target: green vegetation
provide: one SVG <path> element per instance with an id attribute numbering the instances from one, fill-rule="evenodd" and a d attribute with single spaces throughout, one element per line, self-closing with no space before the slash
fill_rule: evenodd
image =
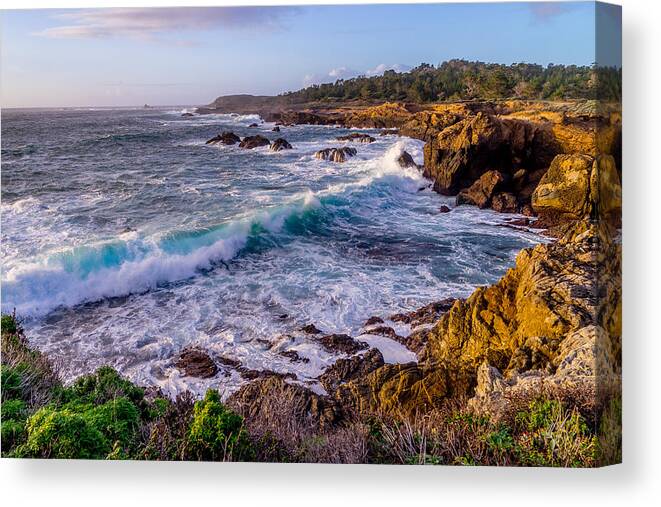
<path id="1" fill-rule="evenodd" d="M 556 400 L 535 399 L 508 420 L 492 421 L 488 416 L 475 414 L 463 400 L 452 401 L 442 410 L 434 411 L 412 421 L 376 416 L 322 429 L 310 416 L 307 405 L 286 390 L 264 393 L 260 411 L 244 421 L 241 409 L 223 404 L 217 391 L 209 390 L 202 400 L 195 401 L 189 392 L 170 400 L 153 391 L 149 392 L 133 384 L 109 367 L 103 367 L 67 386 L 62 384 L 45 357 L 28 346 L 19 322 L 13 317 L 2 316 L 1 424 L 3 457 L 107 459 L 312 462 L 473 465 L 512 465 L 589 467 L 617 462 L 621 459 L 621 402 L 616 398 L 606 407 L 595 432 L 578 411 Z"/>
<path id="2" fill-rule="evenodd" d="M 534 64 L 520 63 L 509 65 L 491 64 L 461 60 L 452 60 L 441 63 L 437 67 L 424 63 L 408 72 L 398 73 L 392 70 L 387 71 L 381 76 L 369 77 L 361 76 L 326 84 L 314 85 L 298 91 L 285 93 L 283 97 L 292 103 L 319 101 L 372 100 L 377 101 L 405 101 L 421 103 L 451 100 L 516 98 L 525 99 L 559 100 L 566 99 L 594 99 L 619 101 L 621 97 L 621 69 L 591 66 L 559 65 L 550 64 L 546 67 Z"/>

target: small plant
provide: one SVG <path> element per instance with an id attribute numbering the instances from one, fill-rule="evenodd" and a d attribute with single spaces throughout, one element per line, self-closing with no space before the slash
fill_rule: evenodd
<path id="1" fill-rule="evenodd" d="M 221 403 L 219 393 L 214 390 L 208 390 L 204 399 L 195 403 L 193 419 L 189 431 L 187 440 L 188 450 L 193 458 L 198 460 L 219 461 L 235 461 L 250 460 L 254 454 L 243 425 L 243 418 L 226 407 Z"/>

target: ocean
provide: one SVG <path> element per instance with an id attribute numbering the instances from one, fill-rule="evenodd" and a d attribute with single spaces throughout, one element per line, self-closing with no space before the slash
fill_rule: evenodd
<path id="1" fill-rule="evenodd" d="M 340 142 L 334 138 L 352 131 L 340 127 L 303 125 L 284 127 L 277 133 L 256 115 L 199 115 L 183 118 L 181 108 L 133 109 L 2 110 L 2 312 L 17 312 L 33 345 L 50 355 L 68 380 L 108 363 L 139 384 L 158 386 L 171 395 L 187 389 L 199 394 L 211 386 L 228 395 L 245 381 L 238 372 L 222 370 L 210 380 L 184 377 L 173 362 L 184 347 L 197 346 L 215 355 L 239 360 L 246 368 L 295 374 L 298 381 L 319 389 L 314 379 L 337 358 L 299 328 L 311 323 L 326 333 L 347 333 L 380 348 L 387 362 L 415 361 L 415 355 L 393 340 L 362 333 L 366 318 L 408 311 L 447 297 L 466 297 L 478 286 L 493 283 L 512 265 L 517 251 L 543 240 L 535 233 L 501 226 L 513 216 L 468 206 L 454 207 L 454 198 L 437 195 L 416 168 L 401 169 L 396 160 L 405 149 L 421 164 L 423 142 L 362 128 L 377 140 L 369 144 Z M 283 136 L 294 148 L 274 153 L 266 147 L 248 150 L 233 146 L 209 146 L 204 141 L 228 129 L 242 137 L 259 133 L 272 140 Z M 343 164 L 314 159 L 315 150 L 344 145 L 356 147 L 358 154 Z M 309 362 L 295 362 L 279 353 L 291 349 Z M 455 208 L 449 213 L 439 213 L 442 204 Z M 411 331 L 401 324 L 395 327 L 401 335 Z"/>

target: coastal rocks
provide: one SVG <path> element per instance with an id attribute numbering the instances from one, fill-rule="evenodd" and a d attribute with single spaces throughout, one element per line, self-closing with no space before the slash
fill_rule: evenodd
<path id="1" fill-rule="evenodd" d="M 518 208 L 518 202 L 516 197 L 511 193 L 507 192 L 503 192 L 497 194 L 492 197 L 491 202 L 491 208 L 495 211 L 503 213 L 513 213 L 517 212 Z"/>
<path id="2" fill-rule="evenodd" d="M 451 212 L 451 207 L 450 209 L 447 205 L 443 205 L 439 208 L 439 212 L 442 213 L 447 213 Z"/>
<path id="3" fill-rule="evenodd" d="M 314 324 L 309 324 L 305 326 L 303 326 L 300 330 L 303 332 L 307 334 L 320 334 L 323 332 L 317 328 Z"/>
<path id="4" fill-rule="evenodd" d="M 497 189 L 506 180 L 499 171 L 491 170 L 486 172 L 468 188 L 463 190 L 457 195 L 456 201 L 456 205 L 467 204 L 475 205 L 482 209 L 491 205 L 492 197 Z"/>
<path id="5" fill-rule="evenodd" d="M 289 359 L 293 362 L 296 363 L 309 363 L 310 361 L 308 358 L 300 356 L 297 351 L 292 350 L 288 350 L 286 351 L 282 351 L 278 352 L 278 354 Z"/>
<path id="6" fill-rule="evenodd" d="M 345 162 L 347 158 L 355 156 L 357 154 L 357 150 L 353 148 L 349 147 L 343 147 L 341 148 L 328 148 L 320 150 L 315 153 L 315 158 L 323 160 L 327 160 L 340 163 Z"/>
<path id="7" fill-rule="evenodd" d="M 240 142 L 239 147 L 247 149 L 251 149 L 259 147 L 264 146 L 270 145 L 270 141 L 266 138 L 260 135 L 253 136 L 247 136 Z"/>
<path id="8" fill-rule="evenodd" d="M 403 151 L 399 157 L 397 158 L 397 162 L 400 167 L 405 168 L 416 168 L 419 166 L 415 162 L 412 157 L 407 151 Z"/>
<path id="9" fill-rule="evenodd" d="M 212 358 L 205 352 L 196 348 L 189 348 L 182 351 L 175 362 L 175 366 L 186 376 L 201 378 L 210 378 L 216 375 L 218 371 L 218 367 Z"/>
<path id="10" fill-rule="evenodd" d="M 344 415 L 342 408 L 335 400 L 326 396 L 321 396 L 302 386 L 288 383 L 284 379 L 274 376 L 268 376 L 252 382 L 242 387 L 228 398 L 227 404 L 233 408 L 248 420 L 254 421 L 264 418 L 268 418 L 270 414 L 264 413 L 285 406 L 294 412 L 286 416 L 310 419 L 312 423 L 318 427 L 325 428 L 334 426 L 343 421 Z M 283 424 L 288 423 L 284 419 Z"/>
<path id="11" fill-rule="evenodd" d="M 232 132 L 225 131 L 218 135 L 208 140 L 207 140 L 205 144 L 215 144 L 232 145 L 241 142 L 241 138 Z"/>
<path id="12" fill-rule="evenodd" d="M 532 195 L 532 206 L 544 221 L 557 222 L 562 219 L 577 219 L 588 216 L 607 218 L 621 209 L 621 188 L 617 171 L 613 157 L 609 155 L 603 155 L 596 158 L 585 154 L 575 154 L 571 155 L 557 155 Z"/>
<path id="13" fill-rule="evenodd" d="M 366 349 L 370 346 L 364 342 L 356 340 L 350 336 L 345 334 L 332 334 L 328 335 L 325 335 L 315 340 L 325 349 L 329 352 L 336 353 L 341 353 L 351 355 Z"/>
<path id="14" fill-rule="evenodd" d="M 183 117 L 191 117 L 196 116 L 192 113 L 188 112 L 185 112 L 180 115 Z"/>
<path id="15" fill-rule="evenodd" d="M 364 355 L 338 359 L 334 364 L 326 369 L 323 374 L 318 377 L 319 381 L 327 392 L 331 393 L 335 391 L 339 385 L 351 380 L 364 377 L 371 372 L 384 365 L 384 359 L 379 349 L 371 348 Z"/>
<path id="16" fill-rule="evenodd" d="M 257 128 L 259 125 L 256 123 L 252 123 L 247 127 L 250 128 Z"/>
<path id="17" fill-rule="evenodd" d="M 278 138 L 270 144 L 270 150 L 273 151 L 280 151 L 286 149 L 291 149 L 293 148 L 291 144 L 289 142 L 282 138 Z"/>
<path id="18" fill-rule="evenodd" d="M 431 303 L 411 312 L 394 314 L 390 316 L 390 320 L 411 325 L 414 328 L 422 325 L 435 323 L 440 317 L 442 315 L 450 310 L 457 299 L 455 298 L 447 298 Z"/>
<path id="19" fill-rule="evenodd" d="M 347 135 L 337 137 L 336 139 L 340 141 L 353 141 L 363 143 L 371 143 L 375 141 L 375 138 L 367 134 L 363 133 L 352 133 Z"/>
<path id="20" fill-rule="evenodd" d="M 279 126 L 277 125 L 273 127 L 272 132 L 280 132 L 281 130 Z"/>

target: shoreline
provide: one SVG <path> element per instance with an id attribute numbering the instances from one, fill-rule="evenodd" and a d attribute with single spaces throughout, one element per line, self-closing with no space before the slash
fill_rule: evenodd
<path id="1" fill-rule="evenodd" d="M 316 429 L 336 438 L 341 429 L 370 414 L 380 414 L 383 421 L 398 417 L 406 419 L 421 413 L 435 414 L 453 400 L 469 398 L 469 411 L 485 412 L 495 421 L 508 419 L 509 412 L 531 408 L 540 382 L 549 386 L 551 398 L 560 400 L 596 428 L 619 384 L 620 295 L 618 245 L 613 241 L 619 208 L 618 156 L 605 158 L 593 141 L 605 127 L 604 143 L 617 153 L 617 126 L 594 118 L 553 111 L 502 109 L 487 102 L 476 111 L 455 105 L 414 112 L 387 104 L 337 117 L 297 111 L 278 116 L 282 120 L 342 121 L 348 127 L 396 128 L 425 141 L 425 173 L 435 182 L 434 190 L 443 195 L 460 194 L 462 202 L 500 211 L 525 210 L 547 226 L 555 241 L 520 251 L 515 265 L 499 281 L 486 288 L 478 288 L 465 300 L 455 300 L 432 308 L 428 305 L 401 319 L 423 319 L 431 327 L 404 339 L 410 348 L 417 348 L 418 362 L 405 364 L 387 364 L 368 347 L 363 354 L 340 359 L 323 373 L 324 383 L 332 387 L 327 397 L 288 384 L 282 376 L 267 375 L 243 386 L 227 401 L 245 419 L 252 434 L 273 430 L 274 400 L 294 398 L 308 407 Z M 616 260 L 604 267 L 606 280 L 595 285 L 593 264 L 597 258 Z M 353 337 L 328 339 L 331 346 L 355 348 L 358 343 Z M 585 188 L 578 192 L 565 178 L 573 173 L 584 175 Z M 517 185 L 516 176 L 529 159 L 548 169 L 527 169 Z M 605 303 L 591 301 L 591 292 L 605 289 Z M 588 387 L 596 383 L 611 386 L 602 393 L 591 392 Z M 486 167 L 495 161 L 503 166 L 496 176 Z M 289 417 L 308 420 L 293 405 Z M 512 394 L 524 401 L 515 407 L 507 401 Z M 594 349 L 603 361 L 597 364 L 589 356 Z M 382 326 L 381 333 L 398 335 L 391 327 Z M 567 392 L 581 394 L 574 404 Z M 558 288 L 554 280 L 566 280 Z"/>

